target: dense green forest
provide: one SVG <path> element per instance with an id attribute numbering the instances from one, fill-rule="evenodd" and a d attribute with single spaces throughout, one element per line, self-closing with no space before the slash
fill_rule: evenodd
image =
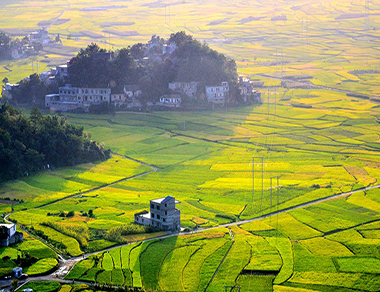
<path id="1" fill-rule="evenodd" d="M 83 128 L 69 124 L 65 117 L 54 115 L 43 116 L 37 108 L 33 108 L 29 117 L 25 116 L 22 112 L 5 103 L 0 108 L 0 182 L 3 181 L 29 175 L 45 168 L 51 168 L 78 164 L 93 161 L 104 160 L 110 157 L 110 150 L 106 150 L 100 145 L 93 141 L 83 132 Z"/>

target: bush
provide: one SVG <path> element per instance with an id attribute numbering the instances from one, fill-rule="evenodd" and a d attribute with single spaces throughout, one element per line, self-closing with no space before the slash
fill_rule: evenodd
<path id="1" fill-rule="evenodd" d="M 69 211 L 66 216 L 67 217 L 74 217 L 75 214 L 74 211 Z"/>
<path id="2" fill-rule="evenodd" d="M 128 235 L 134 234 L 151 233 L 157 231 L 155 228 L 148 226 L 133 224 L 129 224 L 131 225 L 122 225 L 114 227 L 113 227 L 109 230 L 105 236 L 106 239 L 110 241 L 122 243 L 126 241 L 121 237 Z"/>

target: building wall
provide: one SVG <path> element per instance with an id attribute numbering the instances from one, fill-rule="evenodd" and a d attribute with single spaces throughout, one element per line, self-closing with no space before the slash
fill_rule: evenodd
<path id="1" fill-rule="evenodd" d="M 150 209 L 151 213 L 151 217 L 152 223 L 154 227 L 158 227 L 164 230 L 178 230 L 180 227 L 180 211 L 176 208 L 175 199 L 172 199 L 167 202 L 159 204 L 151 201 L 151 207 Z"/>
<path id="2" fill-rule="evenodd" d="M 96 104 L 104 102 L 110 103 L 111 99 L 111 89 L 107 88 L 80 88 L 69 86 L 59 87 L 59 92 L 58 97 L 53 95 L 49 95 L 45 96 L 45 105 L 51 109 L 59 111 L 63 111 L 72 110 L 78 108 L 83 108 L 86 112 L 91 104 Z"/>
<path id="3" fill-rule="evenodd" d="M 216 104 L 223 104 L 225 103 L 229 93 L 229 87 L 228 82 L 221 82 L 223 83 L 219 86 L 206 86 L 205 91 L 206 91 L 206 95 L 208 102 Z"/>

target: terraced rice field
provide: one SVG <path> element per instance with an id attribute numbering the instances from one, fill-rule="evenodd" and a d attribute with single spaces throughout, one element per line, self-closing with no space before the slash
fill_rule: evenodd
<path id="1" fill-rule="evenodd" d="M 74 256 L 89 251 L 98 251 L 116 244 L 103 238 L 110 227 L 133 223 L 133 213 L 148 209 L 150 199 L 171 195 L 181 201 L 181 225 L 186 228 L 212 227 L 222 224 L 255 217 L 335 194 L 376 184 L 380 175 L 379 161 L 380 139 L 380 112 L 376 98 L 379 94 L 378 43 L 379 5 L 372 0 L 368 17 L 363 17 L 364 3 L 332 0 L 312 3 L 308 1 L 243 2 L 188 1 L 171 4 L 169 20 L 167 3 L 146 1 L 132 2 L 108 1 L 106 5 L 87 0 L 30 2 L 12 0 L 0 4 L 0 27 L 8 31 L 34 29 L 40 21 L 49 20 L 64 12 L 60 21 L 48 28 L 51 36 L 61 33 L 64 47 L 47 47 L 40 56 L 12 62 L 0 62 L 0 79 L 7 77 L 14 83 L 37 69 L 30 61 L 41 60 L 39 70 L 62 63 L 90 42 L 96 42 L 108 49 L 117 49 L 138 42 L 146 42 L 153 33 L 166 37 L 173 32 L 184 30 L 218 50 L 236 59 L 239 72 L 264 83 L 261 106 L 238 108 L 226 108 L 205 112 L 118 113 L 114 116 L 68 115 L 70 122 L 83 126 L 88 133 L 118 154 L 106 162 L 48 171 L 0 186 L 0 197 L 10 199 L 7 204 L 0 204 L 0 211 L 5 214 L 15 210 L 10 218 L 29 228 L 41 231 L 53 242 L 66 244 L 59 251 Z M 108 284 L 133 286 L 170 291 L 222 291 L 224 287 L 237 285 L 245 291 L 308 291 L 380 291 L 379 265 L 380 223 L 380 202 L 379 189 L 354 194 L 345 198 L 299 209 L 233 228 L 234 242 L 227 229 L 218 229 L 191 236 L 181 235 L 170 239 L 145 241 L 101 252 L 79 263 L 66 278 Z M 31 272 L 44 271 L 55 264 L 55 256 L 48 254 L 28 268 Z M 126 235 L 123 242 L 134 242 L 163 234 Z M 2 255 L 14 258 L 23 251 L 22 247 L 2 250 Z M 353 97 L 337 89 L 368 95 L 368 99 Z M 143 165 L 117 155 L 125 155 L 153 166 Z M 146 175 L 122 182 L 118 180 L 145 173 Z M 71 211 L 75 212 L 73 217 L 59 217 Z M 9 270 L 11 266 L 5 264 L 0 268 Z M 297 88 L 297 82 L 302 82 L 303 89 Z M 133 15 L 126 23 L 125 15 Z M 312 88 L 312 84 L 326 88 Z M 94 216 L 86 216 L 92 209 Z M 77 232 L 66 232 L 69 227 Z M 27 252 L 34 253 L 30 245 Z"/>

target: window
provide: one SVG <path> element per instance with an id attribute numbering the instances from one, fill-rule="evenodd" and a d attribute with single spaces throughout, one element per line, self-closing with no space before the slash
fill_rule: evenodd
<path id="1" fill-rule="evenodd" d="M 155 218 L 155 214 L 153 213 L 151 213 L 151 217 L 154 218 Z"/>
<path id="2" fill-rule="evenodd" d="M 167 219 L 163 218 L 163 222 L 166 222 L 166 220 Z"/>
<path id="3" fill-rule="evenodd" d="M 165 215 L 167 215 L 167 211 L 165 211 Z"/>
<path id="4" fill-rule="evenodd" d="M 167 207 L 167 204 L 165 204 L 165 207 Z"/>
<path id="5" fill-rule="evenodd" d="M 160 219 L 160 215 L 157 214 L 157 219 Z"/>
<path id="6" fill-rule="evenodd" d="M 151 204 L 151 209 L 154 209 L 154 204 Z"/>
<path id="7" fill-rule="evenodd" d="M 160 210 L 160 206 L 157 206 L 157 210 Z"/>

